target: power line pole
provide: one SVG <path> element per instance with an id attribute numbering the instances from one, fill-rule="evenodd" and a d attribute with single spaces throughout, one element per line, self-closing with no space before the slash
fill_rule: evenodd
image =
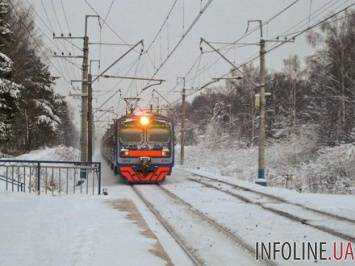
<path id="1" fill-rule="evenodd" d="M 81 162 L 88 161 L 92 161 L 92 125 L 89 126 L 89 120 L 93 121 L 92 120 L 92 81 L 90 83 L 91 96 L 88 95 L 89 85 L 89 47 L 88 24 L 88 19 L 92 17 L 100 19 L 99 15 L 85 15 L 85 29 L 83 47 L 82 77 L 82 101 L 81 124 Z M 89 101 L 89 96 L 91 97 L 90 104 Z M 89 108 L 91 111 L 89 114 Z M 89 141 L 90 143 L 90 149 L 89 146 Z"/>
<path id="2" fill-rule="evenodd" d="M 63 34 L 57 37 L 53 34 L 54 39 L 83 39 L 83 56 L 77 56 L 67 55 L 69 56 L 61 55 L 62 56 L 55 55 L 55 57 L 66 58 L 83 58 L 82 65 L 81 93 L 81 128 L 80 141 L 81 161 L 83 162 L 88 161 L 89 157 L 88 140 L 89 135 L 88 130 L 88 72 L 89 50 L 88 24 L 88 18 L 94 17 L 99 19 L 99 15 L 85 15 L 85 30 L 84 37 L 63 36 Z M 85 178 L 85 172 L 81 172 L 81 178 Z"/>
<path id="3" fill-rule="evenodd" d="M 265 186 L 267 185 L 266 181 L 265 172 L 265 146 L 266 136 L 265 127 L 266 123 L 265 96 L 265 79 L 266 75 L 265 56 L 266 52 L 265 47 L 265 41 L 261 34 L 260 47 L 260 89 L 259 93 L 260 101 L 260 121 L 259 138 L 259 142 L 258 146 L 259 150 L 258 157 L 258 176 L 255 182 L 257 184 Z M 262 28 L 262 24 L 260 21 L 260 25 Z M 262 35 L 262 30 L 261 33 Z"/>
<path id="4" fill-rule="evenodd" d="M 88 48 L 89 39 L 87 35 L 87 15 L 85 18 L 85 32 L 83 48 L 83 52 L 82 73 L 82 80 L 81 91 L 82 95 L 81 112 L 81 136 L 80 141 L 81 149 L 81 161 L 84 162 L 88 160 L 88 127 L 87 123 L 88 113 L 88 96 L 87 98 L 88 92 L 88 64 L 89 46 Z"/>
<path id="5" fill-rule="evenodd" d="M 185 125 L 186 107 L 186 89 L 185 84 L 186 86 L 186 81 L 185 77 L 180 77 L 183 79 L 182 98 L 182 102 L 181 123 L 180 142 L 180 164 L 183 165 L 184 163 L 184 158 L 185 134 Z"/>
<path id="6" fill-rule="evenodd" d="M 92 76 L 90 72 L 88 75 L 88 98 L 87 96 L 88 102 L 87 118 L 88 124 L 88 156 L 87 160 L 90 162 L 92 162 L 93 147 L 93 122 L 92 103 Z"/>

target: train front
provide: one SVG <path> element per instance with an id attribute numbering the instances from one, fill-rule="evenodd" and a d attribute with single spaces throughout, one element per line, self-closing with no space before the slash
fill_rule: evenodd
<path id="1" fill-rule="evenodd" d="M 118 130 L 117 139 L 117 163 L 118 171 L 122 177 L 131 183 L 159 183 L 165 180 L 166 176 L 171 174 L 172 168 L 174 164 L 174 138 L 173 125 L 165 116 L 155 115 L 148 113 L 142 113 L 124 117 L 118 121 L 117 130 Z"/>

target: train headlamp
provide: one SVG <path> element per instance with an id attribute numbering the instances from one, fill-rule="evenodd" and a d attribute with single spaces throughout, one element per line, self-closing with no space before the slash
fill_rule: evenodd
<path id="1" fill-rule="evenodd" d="M 127 157 L 129 154 L 129 150 L 124 148 L 120 150 L 120 156 L 123 157 Z"/>
<path id="2" fill-rule="evenodd" d="M 149 117 L 145 116 L 141 116 L 139 120 L 140 124 L 143 126 L 148 126 L 150 124 L 150 120 Z"/>
<path id="3" fill-rule="evenodd" d="M 162 156 L 165 157 L 169 157 L 170 155 L 170 150 L 167 148 L 163 148 L 162 151 Z"/>

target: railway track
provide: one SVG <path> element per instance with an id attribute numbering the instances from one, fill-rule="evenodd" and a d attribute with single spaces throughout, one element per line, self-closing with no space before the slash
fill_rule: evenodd
<path id="1" fill-rule="evenodd" d="M 355 220 L 308 207 L 304 205 L 288 201 L 278 196 L 270 195 L 266 193 L 241 186 L 226 181 L 204 176 L 199 174 L 191 173 L 200 179 L 192 178 L 187 179 L 201 185 L 227 194 L 244 202 L 257 205 L 266 210 L 286 218 L 300 223 L 348 241 L 355 242 L 355 236 L 347 233 L 355 231 Z M 341 228 L 334 227 L 334 225 L 339 225 L 340 222 L 346 228 L 351 228 L 354 230 L 348 230 L 344 229 L 341 233 Z M 278 208 L 279 204 L 283 204 L 291 208 Z M 327 220 L 328 223 L 321 222 Z M 334 223 L 328 222 L 330 221 L 334 221 Z"/>
<path id="2" fill-rule="evenodd" d="M 255 249 L 238 236 L 232 233 L 231 230 L 222 225 L 212 218 L 195 208 L 190 204 L 163 186 L 156 185 L 149 188 L 154 187 L 155 193 L 158 191 L 166 197 L 168 201 L 174 202 L 176 204 L 176 208 L 182 208 L 189 213 L 189 216 L 196 221 L 200 227 L 204 227 L 201 231 L 207 234 L 214 230 L 213 234 L 219 234 L 219 236 L 223 236 L 223 241 L 218 242 L 228 247 L 228 243 L 233 246 L 229 249 L 237 249 L 242 250 L 243 256 L 248 256 L 250 261 L 252 261 L 257 264 L 276 265 L 274 262 L 268 261 L 259 262 L 255 260 Z M 144 193 L 144 189 L 140 190 L 137 186 L 133 186 L 133 190 L 162 225 L 183 250 L 195 265 L 213 265 L 204 255 L 201 248 L 192 244 L 191 237 L 181 232 L 184 230 L 178 231 L 179 225 L 177 224 L 173 225 L 173 222 L 166 218 L 164 216 L 159 209 Z M 163 208 L 168 208 L 169 204 L 164 203 Z M 197 228 L 193 228 L 190 232 L 198 230 Z"/>
<path id="3" fill-rule="evenodd" d="M 160 213 L 144 196 L 139 190 L 136 186 L 132 186 L 132 188 L 135 193 L 142 201 L 149 210 L 156 217 L 159 222 L 167 231 L 175 241 L 182 249 L 189 258 L 194 265 L 204 265 L 204 262 L 186 242 L 176 231 L 163 217 Z"/>

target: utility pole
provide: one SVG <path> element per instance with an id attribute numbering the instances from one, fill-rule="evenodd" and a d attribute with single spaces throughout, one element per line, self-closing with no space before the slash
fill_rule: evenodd
<path id="1" fill-rule="evenodd" d="M 263 37 L 263 24 L 261 20 L 249 20 L 248 23 L 247 32 L 250 23 L 255 22 L 259 23 L 260 29 L 260 42 L 256 44 L 260 46 L 260 63 L 259 84 L 257 84 L 246 76 L 242 78 L 255 87 L 259 88 L 260 106 L 260 119 L 259 138 L 258 165 L 258 174 L 255 183 L 261 185 L 266 186 L 267 184 L 265 176 L 265 150 L 266 134 L 265 130 L 266 126 L 266 103 L 265 99 L 266 93 L 265 85 L 266 73 L 266 67 L 265 58 L 266 52 L 265 45 L 266 41 Z M 237 71 L 243 75 L 243 72 L 230 60 L 217 49 L 207 41 L 201 37 L 200 48 L 202 52 L 202 43 L 206 43 L 212 50 L 218 54 L 227 62 L 233 67 L 233 70 Z M 266 40 L 269 42 L 293 42 L 295 39 L 287 40 L 281 40 L 277 39 L 275 40 Z M 213 82 L 221 80 L 217 78 Z M 255 43 L 250 43 L 250 45 L 255 45 Z M 206 86 L 212 82 L 205 84 Z M 253 126 L 252 129 L 254 131 Z"/>
<path id="2" fill-rule="evenodd" d="M 186 78 L 184 77 L 180 77 L 183 79 L 182 98 L 182 102 L 181 123 L 180 142 L 180 164 L 183 165 L 184 163 L 184 158 L 185 134 L 185 125 L 186 107 L 186 86 L 185 88 L 186 82 Z"/>
<path id="3" fill-rule="evenodd" d="M 88 61 L 89 48 L 88 45 L 89 39 L 87 35 L 87 15 L 85 18 L 85 33 L 83 45 L 83 51 L 82 74 L 82 80 L 81 91 L 82 95 L 81 108 L 81 136 L 80 140 L 81 154 L 81 161 L 84 162 L 88 160 L 88 127 L 87 123 L 88 113 Z"/>
<path id="4" fill-rule="evenodd" d="M 87 118 L 88 124 L 87 122 L 88 128 L 88 156 L 87 161 L 92 162 L 93 146 L 93 122 L 92 103 L 92 76 L 90 72 L 88 75 L 88 107 Z"/>
<path id="5" fill-rule="evenodd" d="M 81 157 L 81 161 L 84 162 L 88 161 L 89 157 L 88 152 L 88 71 L 89 49 L 88 24 L 88 18 L 94 17 L 99 19 L 99 15 L 85 15 L 85 30 L 84 37 L 74 37 L 70 34 L 69 36 L 65 36 L 62 34 L 58 37 L 53 34 L 54 39 L 83 39 L 83 56 L 71 56 L 73 55 L 65 56 L 63 55 L 59 56 L 55 55 L 55 57 L 68 58 L 83 58 L 82 64 L 82 68 L 81 91 L 81 126 L 80 143 Z M 85 178 L 85 173 L 84 171 L 80 173 L 81 178 Z"/>
<path id="6" fill-rule="evenodd" d="M 265 146 L 266 136 L 265 127 L 266 123 L 265 96 L 265 79 L 266 75 L 265 56 L 266 52 L 265 47 L 265 41 L 262 35 L 262 31 L 261 29 L 260 52 L 260 92 L 259 90 L 260 96 L 260 121 L 259 138 L 259 142 L 258 147 L 259 145 L 258 162 L 258 175 L 257 179 L 255 183 L 263 186 L 267 185 L 265 174 Z M 260 20 L 260 25 L 262 30 L 262 24 Z"/>

